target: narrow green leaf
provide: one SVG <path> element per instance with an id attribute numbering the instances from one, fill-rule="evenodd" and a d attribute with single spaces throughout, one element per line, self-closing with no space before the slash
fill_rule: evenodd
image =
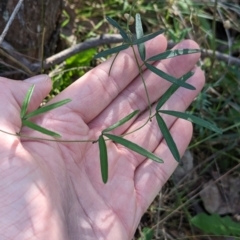
<path id="1" fill-rule="evenodd" d="M 54 137 L 61 137 L 61 135 L 55 132 L 51 131 L 36 124 L 27 120 L 23 120 L 22 123 L 23 126 L 27 126 L 27 127 L 40 132 L 47 135 Z"/>
<path id="2" fill-rule="evenodd" d="M 66 99 L 62 100 L 58 102 L 41 107 L 34 111 L 29 113 L 30 114 L 25 115 L 24 118 L 25 120 L 38 115 L 54 109 L 64 105 L 70 102 L 72 100 L 70 99 Z"/>
<path id="3" fill-rule="evenodd" d="M 113 26 L 117 28 L 118 29 L 120 34 L 126 42 L 130 42 L 130 40 L 127 34 L 121 27 L 117 22 L 110 17 L 106 16 L 107 21 Z"/>
<path id="4" fill-rule="evenodd" d="M 35 85 L 32 85 L 25 96 L 21 109 L 21 111 L 20 116 L 22 120 L 25 115 L 27 111 L 30 101 L 31 98 L 34 90 Z"/>
<path id="5" fill-rule="evenodd" d="M 152 240 L 154 236 L 154 232 L 152 228 L 144 227 L 142 231 L 143 235 L 143 239 L 142 237 L 141 240 Z"/>
<path id="6" fill-rule="evenodd" d="M 165 103 L 173 94 L 180 86 L 175 84 L 171 85 L 169 89 L 164 93 L 158 102 L 156 107 L 156 111 L 158 111 Z M 184 82 L 188 80 L 186 79 L 188 79 L 194 75 L 194 72 L 190 72 L 192 71 L 189 72 L 181 77 L 181 78 L 178 79 L 178 81 L 182 81 Z"/>
<path id="7" fill-rule="evenodd" d="M 147 61 L 155 61 L 171 58 L 178 56 L 190 54 L 192 54 L 197 53 L 202 51 L 199 49 L 177 49 L 175 50 L 168 50 L 162 53 L 156 55 L 146 60 Z"/>
<path id="8" fill-rule="evenodd" d="M 104 133 L 111 131 L 116 128 L 122 125 L 128 121 L 132 118 L 139 113 L 139 110 L 135 110 L 135 111 L 131 113 L 122 119 L 118 121 L 118 122 L 103 130 L 103 134 Z"/>
<path id="9" fill-rule="evenodd" d="M 106 183 L 108 179 L 108 158 L 106 145 L 105 141 L 103 137 L 103 135 L 101 135 L 98 140 L 99 145 L 100 157 L 101 173 L 103 182 Z"/>
<path id="10" fill-rule="evenodd" d="M 161 30 L 157 31 L 157 32 L 146 35 L 145 35 L 142 37 L 133 41 L 132 44 L 135 45 L 146 42 L 147 41 L 148 41 L 161 34 L 165 31 L 164 30 Z"/>
<path id="11" fill-rule="evenodd" d="M 99 53 L 94 56 L 95 60 L 97 58 L 104 57 L 108 56 L 108 55 L 116 53 L 120 51 L 128 48 L 129 46 L 129 44 L 125 44 L 112 48 L 108 49 Z"/>
<path id="12" fill-rule="evenodd" d="M 179 162 L 180 160 L 180 155 L 176 145 L 170 133 L 168 128 L 165 123 L 162 117 L 157 113 L 156 116 L 157 121 L 160 129 L 169 148 L 176 161 Z"/>
<path id="13" fill-rule="evenodd" d="M 240 238 L 236 236 L 240 236 L 240 223 L 234 221 L 228 216 L 223 217 L 215 213 L 211 215 L 204 213 L 199 213 L 190 220 L 192 224 L 200 229 L 205 233 L 209 234 L 213 234 L 219 236 L 232 236 L 237 237 L 232 239 L 238 239 Z"/>
<path id="14" fill-rule="evenodd" d="M 143 37 L 144 35 L 142 25 L 141 18 L 140 14 L 136 14 L 135 19 L 135 25 L 136 35 L 137 39 L 139 39 Z M 143 62 L 144 60 L 145 62 L 145 56 L 146 54 L 145 47 L 144 43 L 141 43 L 136 46 L 138 46 L 138 50 L 141 58 Z"/>
<path id="15" fill-rule="evenodd" d="M 157 68 L 150 64 L 146 63 L 145 62 L 146 67 L 151 71 L 155 73 L 155 74 L 168 81 L 172 83 L 176 84 L 180 86 L 191 90 L 195 90 L 195 87 L 189 84 L 182 81 L 180 81 L 177 79 L 171 76 Z"/>
<path id="16" fill-rule="evenodd" d="M 162 110 L 157 111 L 159 112 L 170 115 L 187 120 L 194 123 L 211 130 L 217 133 L 222 134 L 222 130 L 220 129 L 216 126 L 212 124 L 207 121 L 193 115 L 188 113 L 178 112 L 176 111 Z"/>
<path id="17" fill-rule="evenodd" d="M 126 147 L 135 152 L 139 153 L 139 154 L 157 162 L 162 163 L 163 163 L 163 160 L 158 157 L 152 153 L 138 145 L 132 142 L 121 137 L 115 135 L 109 134 L 104 133 L 104 135 L 113 141 L 122 145 Z"/>

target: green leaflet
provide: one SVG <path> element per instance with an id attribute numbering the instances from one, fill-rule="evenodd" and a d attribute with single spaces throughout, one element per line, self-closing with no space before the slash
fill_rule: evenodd
<path id="1" fill-rule="evenodd" d="M 25 115 L 27 111 L 30 101 L 31 98 L 34 90 L 35 85 L 32 85 L 25 96 L 22 107 L 21 106 L 21 111 L 20 116 L 22 120 Z"/>
<path id="2" fill-rule="evenodd" d="M 144 227 L 142 231 L 143 237 L 138 240 L 152 240 L 154 236 L 154 233 L 153 229 L 146 227 Z"/>
<path id="3" fill-rule="evenodd" d="M 168 50 L 162 53 L 156 55 L 146 60 L 147 61 L 155 61 L 171 58 L 178 56 L 190 54 L 201 52 L 201 50 L 199 49 L 177 49 L 175 50 Z"/>
<path id="4" fill-rule="evenodd" d="M 144 35 L 142 25 L 141 18 L 140 14 L 136 14 L 135 19 L 135 25 L 136 35 L 137 39 L 139 39 L 143 37 Z M 138 50 L 141 58 L 143 62 L 144 60 L 145 62 L 145 56 L 146 54 L 145 47 L 144 43 L 141 43 L 136 46 L 138 46 Z"/>
<path id="5" fill-rule="evenodd" d="M 108 158 L 106 145 L 105 141 L 102 134 L 101 136 L 100 134 L 98 141 L 99 145 L 100 157 L 101 173 L 103 182 L 106 183 L 107 183 L 108 177 Z"/>
<path id="6" fill-rule="evenodd" d="M 145 64 L 149 70 L 153 72 L 162 78 L 172 83 L 176 84 L 180 86 L 191 90 L 195 90 L 195 87 L 189 84 L 182 81 L 180 81 L 177 79 L 171 76 L 157 68 L 151 65 L 152 64 L 145 63 Z"/>
<path id="7" fill-rule="evenodd" d="M 111 131 L 116 128 L 122 125 L 128 121 L 132 118 L 139 113 L 139 110 L 135 110 L 135 111 L 131 113 L 122 119 L 120 120 L 116 123 L 107 128 L 102 131 L 104 133 Z"/>
<path id="8" fill-rule="evenodd" d="M 54 137 L 61 137 L 61 135 L 55 132 L 51 131 L 36 124 L 27 120 L 23 120 L 22 123 L 23 126 L 26 126 L 32 129 L 40 132 L 47 135 Z"/>
<path id="9" fill-rule="evenodd" d="M 38 109 L 28 114 L 26 114 L 34 88 L 34 84 L 28 91 L 25 97 L 21 110 L 20 117 L 21 115 L 22 125 L 30 128 L 37 131 L 50 136 L 55 137 L 61 137 L 61 135 L 55 132 L 51 131 L 36 124 L 27 120 L 27 119 L 43 113 L 51 110 L 61 106 L 71 101 L 70 99 L 66 99 L 53 104 L 48 105 Z"/>
<path id="10" fill-rule="evenodd" d="M 104 133 L 104 136 L 108 137 L 110 139 L 115 142 L 120 144 L 131 150 L 136 152 L 145 157 L 160 163 L 163 163 L 163 160 L 158 157 L 152 153 L 143 148 L 136 144 L 132 142 L 121 137 L 115 135 L 109 134 Z"/>
<path id="11" fill-rule="evenodd" d="M 156 118 L 160 129 L 167 144 L 172 154 L 177 162 L 181 161 L 180 160 L 180 155 L 176 145 L 164 121 L 161 116 L 157 113 L 156 114 Z"/>
<path id="12" fill-rule="evenodd" d="M 236 222 L 232 220 L 229 216 L 222 217 L 217 214 L 207 215 L 209 214 L 203 213 L 199 213 L 191 219 L 191 223 L 203 231 L 208 234 L 211 234 L 223 236 L 230 236 L 235 237 L 240 236 L 240 226 L 239 222 Z"/>
<path id="13" fill-rule="evenodd" d="M 110 17 L 106 16 L 107 21 L 113 26 L 117 28 L 118 29 L 120 34 L 123 38 L 125 41 L 126 42 L 130 42 L 130 40 L 127 34 L 121 27 L 117 22 Z"/>
<path id="14" fill-rule="evenodd" d="M 133 45 L 137 45 L 141 43 L 143 43 L 150 40 L 163 33 L 164 33 L 164 30 L 161 30 L 157 31 L 157 32 L 146 35 L 145 35 L 142 37 L 133 41 L 132 43 Z"/>
<path id="15" fill-rule="evenodd" d="M 111 54 L 113 54 L 125 49 L 126 49 L 131 45 L 127 44 L 124 44 L 110 49 L 108 49 L 99 53 L 94 56 L 95 60 L 97 58 L 105 57 Z"/>
<path id="16" fill-rule="evenodd" d="M 158 111 L 172 95 L 180 86 L 175 84 L 174 84 L 172 85 L 171 85 L 169 89 L 162 95 L 158 102 L 156 107 L 156 111 Z M 178 79 L 178 81 L 182 81 L 184 82 L 188 80 L 188 79 L 194 75 L 194 72 L 190 72 L 192 71 L 189 72 L 181 77 L 181 78 Z"/>
<path id="17" fill-rule="evenodd" d="M 23 119 L 25 120 L 29 118 L 33 117 L 46 112 L 52 110 L 68 103 L 72 100 L 70 99 L 64 99 L 64 100 L 51 104 L 43 106 L 43 107 L 36 109 L 38 110 L 33 111 L 26 115 L 25 115 Z"/>
<path id="18" fill-rule="evenodd" d="M 217 133 L 222 134 L 222 130 L 220 129 L 216 126 L 212 124 L 207 121 L 195 116 L 188 113 L 179 112 L 175 111 L 163 110 L 158 110 L 158 112 L 159 112 L 170 115 L 187 120 L 194 123 L 211 130 Z"/>

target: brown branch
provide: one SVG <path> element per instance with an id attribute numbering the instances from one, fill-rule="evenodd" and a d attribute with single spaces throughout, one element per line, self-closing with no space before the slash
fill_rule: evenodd
<path id="1" fill-rule="evenodd" d="M 87 40 L 63 51 L 46 59 L 43 66 L 44 69 L 47 69 L 53 66 L 62 62 L 68 58 L 82 51 L 95 47 L 107 44 L 117 43 L 121 43 L 122 39 L 121 35 L 117 34 L 104 34 L 99 37 Z M 216 51 L 215 54 L 216 58 L 220 61 L 225 61 L 223 62 L 229 63 L 229 62 L 233 65 L 240 66 L 240 59 L 221 53 Z M 214 55 L 212 50 L 202 49 L 202 58 L 203 58 Z M 168 45 L 168 49 L 170 49 L 177 44 L 169 40 Z M 35 67 L 39 70 L 40 65 L 39 64 Z M 32 71 L 36 73 L 36 71 L 33 67 Z"/>
<path id="2" fill-rule="evenodd" d="M 45 70 L 50 68 L 57 64 L 59 64 L 66 60 L 68 58 L 78 53 L 88 49 L 107 44 L 117 43 L 121 43 L 122 41 L 122 37 L 118 34 L 105 34 L 98 37 L 87 40 L 74 46 L 60 52 L 46 59 L 43 63 L 43 69 Z M 233 65 L 240 66 L 240 59 L 215 51 L 215 57 L 220 61 L 225 61 L 223 62 L 229 63 Z M 24 68 L 25 73 L 27 68 L 29 69 L 28 73 L 33 72 L 36 74 L 39 73 L 42 69 L 42 63 L 36 63 L 29 65 L 29 62 L 25 59 L 23 59 L 25 67 Z M 213 55 L 213 51 L 211 50 L 206 49 L 202 49 L 202 58 L 208 57 Z M 169 40 L 168 45 L 168 50 L 177 44 Z M 1 43 L 1 47 L 3 48 L 4 47 Z M 15 56 L 18 55 L 15 51 Z M 8 53 L 10 53 L 9 49 L 8 48 Z"/>
<path id="3" fill-rule="evenodd" d="M 0 44 L 0 48 L 2 49 L 17 60 L 18 61 L 20 62 L 30 69 L 31 63 L 25 58 L 23 54 L 20 53 L 9 44 L 8 42 L 4 41 L 1 43 Z"/>
<path id="4" fill-rule="evenodd" d="M 29 70 L 29 68 L 20 61 L 15 58 L 7 52 L 0 48 L 0 55 L 4 56 L 5 57 L 10 60 L 10 61 L 14 63 L 24 72 L 31 76 L 32 76 L 35 74 Z"/>
<path id="5" fill-rule="evenodd" d="M 0 44 L 2 43 L 10 27 L 18 12 L 24 0 L 19 0 L 15 8 L 10 17 L 10 18 L 7 23 L 3 31 L 0 36 Z"/>
<path id="6" fill-rule="evenodd" d="M 43 64 L 43 68 L 44 70 L 48 69 L 57 64 L 61 63 L 68 58 L 78 53 L 88 49 L 107 44 L 117 43 L 121 43 L 122 41 L 122 37 L 118 34 L 105 34 L 95 38 L 89 39 L 82 43 L 80 43 L 74 46 L 60 52 L 46 59 Z M 38 64 L 34 64 L 32 67 L 32 71 L 34 72 L 38 72 L 42 69 L 39 63 Z"/>
<path id="7" fill-rule="evenodd" d="M 215 58 L 220 61 L 222 61 L 226 63 L 230 63 L 228 64 L 233 65 L 240 66 L 240 59 L 235 57 L 230 56 L 226 54 L 220 53 L 222 52 L 215 51 Z M 213 50 L 206 49 L 202 49 L 202 58 L 209 57 L 213 56 Z"/>

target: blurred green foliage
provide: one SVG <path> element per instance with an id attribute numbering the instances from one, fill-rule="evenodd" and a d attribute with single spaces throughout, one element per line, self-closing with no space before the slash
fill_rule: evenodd
<path id="1" fill-rule="evenodd" d="M 213 234 L 219 236 L 235 237 L 239 237 L 240 235 L 240 223 L 234 222 L 229 216 L 223 217 L 221 217 L 217 214 L 208 215 L 204 213 L 200 213 L 191 219 L 192 224 L 204 231 L 205 233 L 209 234 Z"/>
<path id="2" fill-rule="evenodd" d="M 69 58 L 65 61 L 64 65 L 59 72 L 57 72 L 55 76 L 52 78 L 53 82 L 53 93 L 56 94 L 60 92 L 70 85 L 72 83 L 78 78 L 82 76 L 91 66 L 91 63 L 93 58 L 96 53 L 96 49 L 90 49 L 85 51 L 84 51 L 77 54 Z"/>

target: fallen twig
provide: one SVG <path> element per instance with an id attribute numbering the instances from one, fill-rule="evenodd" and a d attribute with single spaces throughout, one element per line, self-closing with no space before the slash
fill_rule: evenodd
<path id="1" fill-rule="evenodd" d="M 98 37 L 90 39 L 71 47 L 56 54 L 46 59 L 43 64 L 43 68 L 44 70 L 48 69 L 57 64 L 61 63 L 68 58 L 78 53 L 88 49 L 102 45 L 116 43 L 121 43 L 122 39 L 121 35 L 117 34 L 105 34 Z M 32 71 L 35 72 L 41 70 L 40 67 L 41 69 L 40 63 L 39 63 L 32 65 Z"/>
<path id="2" fill-rule="evenodd" d="M 71 47 L 56 54 L 46 59 L 43 63 L 39 62 L 38 63 L 34 63 L 29 66 L 29 62 L 26 60 L 24 60 L 25 64 L 23 65 L 27 66 L 21 69 L 25 71 L 25 72 L 38 74 L 37 73 L 41 72 L 41 70 L 46 70 L 54 66 L 55 65 L 59 64 L 66 60 L 68 58 L 78 53 L 91 48 L 107 44 L 120 43 L 122 42 L 122 38 L 121 35 L 117 34 L 105 34 L 98 37 L 90 39 Z M 240 66 L 240 59 L 238 58 L 233 57 L 223 53 L 216 51 L 215 53 L 215 57 L 220 61 L 226 62 L 227 63 L 231 63 L 231 65 L 233 65 Z M 213 51 L 211 50 L 206 49 L 202 49 L 202 58 L 209 57 L 213 56 Z M 168 49 L 172 48 L 177 44 L 169 40 L 168 45 Z M 4 47 L 1 43 L 0 45 L 2 48 Z M 30 69 L 28 70 L 30 71 L 26 71 L 26 68 Z"/>
<path id="3" fill-rule="evenodd" d="M 12 14 L 5 27 L 1 35 L 0 36 L 0 44 L 1 44 L 5 37 L 9 29 L 9 27 L 10 27 L 18 12 L 24 0 L 19 0 L 19 1 L 16 6 L 13 12 L 12 13 Z"/>

